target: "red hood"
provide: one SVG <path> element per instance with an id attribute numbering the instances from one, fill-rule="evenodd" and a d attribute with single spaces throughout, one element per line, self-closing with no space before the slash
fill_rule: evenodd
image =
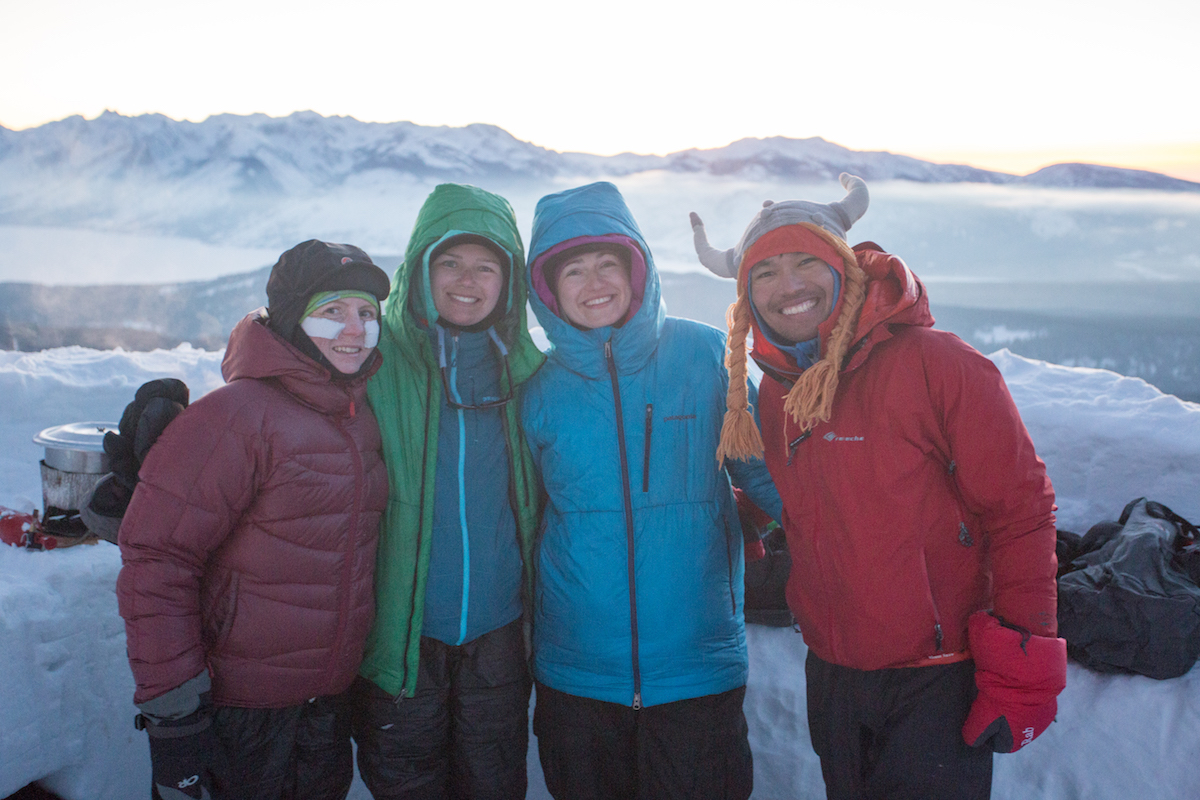
<path id="1" fill-rule="evenodd" d="M 869 281 L 867 293 L 854 336 L 850 359 L 844 369 L 852 370 L 862 363 L 873 346 L 891 336 L 889 325 L 906 325 L 930 327 L 934 324 L 925 287 L 898 256 L 886 253 L 874 242 L 864 242 L 853 247 L 860 267 L 867 273 Z M 773 345 L 761 333 L 757 320 L 752 317 L 754 345 L 751 355 L 768 374 L 776 375 L 789 382 L 800 374 L 796 361 Z M 821 357 L 824 357 L 830 335 L 843 309 L 845 301 L 845 269 L 840 259 L 835 259 L 831 264 L 841 277 L 842 288 L 834 309 L 818 330 L 821 342 Z"/>
<path id="2" fill-rule="evenodd" d="M 350 382 L 333 382 L 329 371 L 271 330 L 267 325 L 267 316 L 260 310 L 247 315 L 235 327 L 231 334 L 222 364 L 222 374 L 227 382 L 246 378 L 263 380 L 274 379 L 289 393 L 320 412 L 336 416 L 353 415 L 352 401 L 361 401 L 367 378 L 379 369 L 382 360 L 377 351 L 372 354 L 367 368 Z"/>

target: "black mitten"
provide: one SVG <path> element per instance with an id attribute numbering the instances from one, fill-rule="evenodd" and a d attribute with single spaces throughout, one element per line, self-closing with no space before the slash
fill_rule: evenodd
<path id="1" fill-rule="evenodd" d="M 172 378 L 164 378 L 147 382 L 137 389 L 134 400 L 126 406 L 119 425 L 119 433 L 106 433 L 104 440 L 104 448 L 110 459 L 115 477 L 131 493 L 138 480 L 138 471 L 150 447 L 169 423 L 189 404 L 189 390 L 183 382 Z"/>
<path id="2" fill-rule="evenodd" d="M 152 720 L 144 715 L 137 715 L 136 726 L 148 732 L 152 769 L 152 797 L 158 800 L 211 800 L 219 748 L 213 724 L 211 708 L 202 708 L 192 714 L 177 720 Z"/>

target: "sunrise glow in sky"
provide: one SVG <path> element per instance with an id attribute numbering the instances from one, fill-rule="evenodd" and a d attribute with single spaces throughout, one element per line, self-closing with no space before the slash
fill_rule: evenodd
<path id="1" fill-rule="evenodd" d="M 1021 173 L 1058 161 L 1085 161 L 1148 169 L 1200 181 L 1200 74 L 1196 53 L 1200 30 L 1200 4 L 1192 0 L 1143 0 L 1134 4 L 1104 0 L 1012 0 L 1006 3 L 767 0 L 752 3 L 644 0 L 567 3 L 560 0 L 436 0 L 432 1 L 192 0 L 0 0 L 0 125 L 19 130 L 78 113 L 91 118 L 108 108 L 127 115 L 155 112 L 196 122 L 219 112 L 283 115 L 307 109 L 369 121 L 407 120 L 431 126 L 490 122 L 527 141 L 557 150 L 658 153 L 721 146 L 744 137 L 822 137 L 856 150 L 882 150 Z"/>

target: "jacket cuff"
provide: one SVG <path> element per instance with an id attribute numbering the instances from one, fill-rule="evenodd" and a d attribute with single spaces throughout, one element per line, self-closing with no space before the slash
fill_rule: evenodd
<path id="1" fill-rule="evenodd" d="M 181 719 L 195 713 L 207 699 L 207 695 L 211 690 L 211 678 L 206 670 L 177 687 L 168 691 L 163 694 L 137 705 L 142 714 L 154 723 Z"/>

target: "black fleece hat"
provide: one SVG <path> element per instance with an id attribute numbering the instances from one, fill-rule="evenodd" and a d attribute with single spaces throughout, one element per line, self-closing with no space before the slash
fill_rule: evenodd
<path id="1" fill-rule="evenodd" d="M 312 294 L 319 292 L 338 290 L 355 290 L 368 292 L 382 303 L 387 297 L 390 290 L 390 282 L 386 273 L 374 263 L 364 251 L 352 245 L 326 242 L 314 239 L 300 243 L 283 253 L 272 269 L 266 286 L 270 328 L 291 342 Z"/>

